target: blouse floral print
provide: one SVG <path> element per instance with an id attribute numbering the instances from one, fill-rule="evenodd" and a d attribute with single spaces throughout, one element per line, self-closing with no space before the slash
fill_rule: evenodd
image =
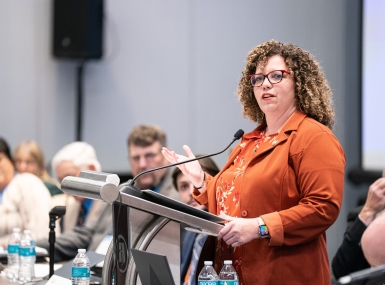
<path id="1" fill-rule="evenodd" d="M 222 212 L 227 215 L 234 217 L 241 217 L 240 206 L 241 201 L 240 201 L 243 179 L 243 175 L 249 163 L 250 163 L 257 153 L 259 148 L 269 145 L 269 146 L 274 145 L 278 142 L 276 138 L 277 134 L 266 136 L 264 130 L 255 130 L 252 134 L 252 138 L 246 143 L 241 143 L 240 146 L 241 150 L 231 166 L 221 174 L 217 181 L 216 188 L 217 214 L 218 216 Z M 224 260 L 233 260 L 233 265 L 237 272 L 240 284 L 242 284 L 242 246 L 238 247 L 234 249 L 229 246 L 222 240 L 217 242 L 215 262 L 215 268 L 218 273 L 221 270 Z"/>

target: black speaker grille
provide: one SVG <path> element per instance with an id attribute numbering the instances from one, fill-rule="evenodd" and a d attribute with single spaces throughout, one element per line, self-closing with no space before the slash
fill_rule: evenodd
<path id="1" fill-rule="evenodd" d="M 53 10 L 53 53 L 55 57 L 64 58 L 79 58 L 84 59 L 97 58 L 101 58 L 102 54 L 102 41 L 103 19 L 103 0 L 54 0 Z"/>

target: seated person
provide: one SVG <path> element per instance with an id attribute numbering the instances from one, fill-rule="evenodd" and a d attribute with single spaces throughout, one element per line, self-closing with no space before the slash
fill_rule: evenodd
<path id="1" fill-rule="evenodd" d="M 26 173 L 18 174 L 15 170 L 10 154 L 10 150 L 8 145 L 5 140 L 0 138 L 0 245 L 3 246 L 7 245 L 9 237 L 15 227 L 19 227 L 22 231 L 26 229 L 31 230 L 33 239 L 45 238 L 48 239 L 49 231 L 49 216 L 51 196 L 47 188 L 39 178 L 30 173 Z"/>
<path id="2" fill-rule="evenodd" d="M 57 180 L 53 179 L 47 172 L 45 167 L 44 156 L 42 151 L 38 144 L 34 141 L 22 141 L 16 148 L 13 153 L 13 159 L 16 170 L 18 173 L 22 173 L 26 172 L 31 173 L 35 175 L 41 179 L 50 192 L 52 196 L 63 193 L 60 189 L 60 185 Z"/>
<path id="3" fill-rule="evenodd" d="M 83 248 L 88 250 L 86 251 L 95 251 L 106 236 L 111 232 L 112 224 L 112 209 L 111 205 L 104 203 L 101 211 L 98 220 L 94 220 L 86 226 L 77 226 L 70 230 L 63 233 L 56 238 L 54 252 L 54 262 L 58 262 L 70 260 L 76 256 L 78 252 L 78 249 Z M 50 246 L 47 238 L 36 241 L 36 245 L 46 249 L 49 251 Z"/>
<path id="4" fill-rule="evenodd" d="M 370 267 L 370 265 L 366 259 L 362 250 L 361 243 L 361 239 L 364 232 L 367 228 L 375 219 L 378 213 L 384 209 L 385 205 L 385 197 L 384 193 L 385 185 L 385 177 L 384 177 L 377 180 L 370 186 L 365 204 L 350 211 L 348 215 L 348 224 L 343 241 L 332 261 L 332 270 L 336 279 L 356 271 L 362 270 Z"/>
<path id="5" fill-rule="evenodd" d="M 181 248 L 181 284 L 186 285 L 195 284 L 195 280 L 197 272 L 197 267 L 200 254 L 207 237 L 206 235 L 192 232 L 184 230 L 184 226 L 182 225 L 181 241 L 182 239 Z M 206 208 L 195 201 L 192 196 L 193 185 L 187 177 L 183 175 L 183 174 L 179 168 L 176 167 L 172 175 L 172 181 L 180 196 L 181 203 L 182 202 L 197 208 L 206 210 Z M 219 171 L 218 167 L 211 158 L 202 158 L 204 159 L 198 160 L 203 170 L 214 177 Z"/>
<path id="6" fill-rule="evenodd" d="M 67 260 L 75 257 L 79 248 L 84 248 L 90 251 L 95 251 L 112 228 L 112 206 L 105 203 L 105 205 L 101 211 L 99 219 L 91 222 L 82 227 L 77 226 L 72 230 L 64 232 L 56 239 L 55 248 L 55 262 Z M 166 135 L 160 128 L 153 126 L 145 126 L 141 125 L 134 128 L 127 139 L 129 162 L 134 176 L 143 171 L 169 164 L 160 152 L 161 147 L 166 144 Z M 179 196 L 172 183 L 171 174 L 168 169 L 141 176 L 136 182 L 135 186 L 141 190 L 148 189 L 153 189 L 166 196 L 179 200 Z M 49 250 L 49 244 L 47 239 L 37 241 L 37 245 Z M 66 175 L 57 173 L 59 179 L 63 179 L 67 175 L 76 176 L 75 173 L 68 174 Z M 53 169 L 56 169 L 56 157 L 52 161 Z M 61 195 L 53 196 L 54 198 Z"/>
<path id="7" fill-rule="evenodd" d="M 88 170 L 101 171 L 101 167 L 93 147 L 87 143 L 83 142 L 74 142 L 65 146 L 56 153 L 51 162 L 52 168 L 55 172 L 57 177 L 60 182 L 67 176 L 73 176 L 77 177 L 81 171 Z M 93 223 L 93 220 L 98 220 L 103 209 L 105 203 L 102 201 L 73 196 L 64 193 L 52 197 L 52 206 L 66 206 L 66 213 L 60 222 L 60 227 L 62 232 L 71 230 L 76 226 L 81 226 Z"/>
<path id="8" fill-rule="evenodd" d="M 127 140 L 129 163 L 134 177 L 140 173 L 152 169 L 168 165 L 169 163 L 162 154 L 161 151 L 162 147 L 166 147 L 166 135 L 164 131 L 155 125 L 137 125 L 130 133 Z M 135 182 L 135 187 L 142 190 L 149 189 L 176 200 L 179 200 L 179 196 L 172 184 L 171 175 L 172 170 L 168 168 L 142 175 Z"/>
<path id="9" fill-rule="evenodd" d="M 368 227 L 364 232 L 362 236 L 361 243 L 363 252 L 365 257 L 369 264 L 373 267 L 385 264 L 385 209 L 377 217 Z M 385 187 L 383 194 L 385 197 Z"/>

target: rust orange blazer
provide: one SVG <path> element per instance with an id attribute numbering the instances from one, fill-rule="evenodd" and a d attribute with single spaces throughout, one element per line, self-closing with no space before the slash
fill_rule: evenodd
<path id="1" fill-rule="evenodd" d="M 242 246 L 242 268 L 244 284 L 272 285 L 289 284 L 331 284 L 330 272 L 326 244 L 326 231 L 338 217 L 343 197 L 345 158 L 344 152 L 337 139 L 329 129 L 298 110 L 288 121 L 277 137 L 279 143 L 259 150 L 245 171 L 243 183 L 240 192 L 240 208 L 243 218 L 253 218 L 261 216 L 265 222 L 271 235 L 271 239 L 256 239 Z M 214 177 L 206 176 L 207 187 L 205 192 L 199 193 L 195 188 L 194 197 L 200 203 L 206 205 L 210 212 L 216 214 L 216 180 L 233 162 L 241 150 L 238 144 L 232 152 L 227 163 L 218 175 Z M 246 142 L 248 138 L 247 134 L 242 137 L 242 142 Z M 258 129 L 262 129 L 266 126 L 259 126 Z"/>

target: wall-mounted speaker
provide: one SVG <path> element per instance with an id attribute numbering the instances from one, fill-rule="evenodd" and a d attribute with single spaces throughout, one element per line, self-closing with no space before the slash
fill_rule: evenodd
<path id="1" fill-rule="evenodd" d="M 53 56 L 61 58 L 75 58 L 82 59 L 101 58 L 102 54 L 103 11 L 103 0 L 53 0 Z"/>

